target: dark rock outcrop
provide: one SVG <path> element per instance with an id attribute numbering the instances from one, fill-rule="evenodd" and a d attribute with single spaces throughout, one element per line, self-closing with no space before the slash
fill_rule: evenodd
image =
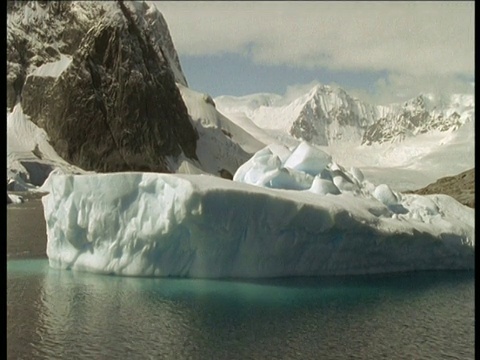
<path id="1" fill-rule="evenodd" d="M 196 141 L 198 136 L 192 125 L 185 105 L 175 82 L 185 82 L 179 66 L 177 56 L 161 42 L 171 40 L 165 23 L 164 34 L 150 33 L 148 19 L 155 24 L 156 31 L 160 31 L 156 19 L 164 20 L 160 13 L 149 8 L 145 3 L 117 2 L 89 4 L 88 17 L 83 11 L 82 16 L 73 7 L 86 5 L 68 2 L 62 3 L 53 1 L 43 4 L 45 15 L 35 23 L 37 36 L 27 36 L 21 40 L 22 33 L 11 21 L 7 43 L 7 105 L 20 100 L 24 111 L 34 123 L 45 129 L 56 152 L 68 162 L 84 169 L 103 172 L 116 171 L 146 171 L 169 172 L 167 157 L 176 157 L 182 152 L 189 158 L 196 159 Z M 64 70 L 52 75 L 36 70 L 41 64 L 60 60 L 68 63 Z M 22 4 L 16 2 L 10 11 L 15 11 L 15 7 L 32 6 L 30 2 Z M 64 27 L 61 31 L 55 31 L 60 25 Z"/>
<path id="2" fill-rule="evenodd" d="M 26 169 L 29 175 L 28 182 L 29 183 L 35 186 L 41 186 L 45 181 L 48 177 L 51 171 L 53 171 L 53 166 L 39 162 L 35 161 L 30 161 L 24 160 L 26 161 L 21 161 L 21 165 Z"/>
<path id="3" fill-rule="evenodd" d="M 407 192 L 409 193 L 413 193 L 421 195 L 436 194 L 445 194 L 451 196 L 464 205 L 475 208 L 475 169 L 471 169 L 455 176 L 445 177 L 438 180 L 436 182 L 418 190 Z"/>
<path id="4" fill-rule="evenodd" d="M 221 177 L 225 179 L 233 180 L 233 174 L 227 170 L 226 169 L 222 169 L 219 171 L 220 177 Z"/>

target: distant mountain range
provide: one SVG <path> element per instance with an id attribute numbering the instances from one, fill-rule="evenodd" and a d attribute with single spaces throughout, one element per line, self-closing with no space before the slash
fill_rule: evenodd
<path id="1" fill-rule="evenodd" d="M 368 145 L 373 143 L 394 142 L 402 141 L 406 137 L 434 130 L 444 131 L 456 129 L 474 118 L 474 95 L 454 95 L 447 99 L 443 99 L 431 94 L 423 94 L 402 104 L 372 105 L 350 96 L 346 91 L 338 87 L 317 84 L 309 91 L 291 101 L 274 94 L 255 94 L 242 97 L 221 96 L 214 99 L 218 109 L 227 116 L 242 113 L 260 128 L 284 132 L 298 139 L 305 140 L 321 146 L 327 146 L 333 143 L 344 141 Z"/>

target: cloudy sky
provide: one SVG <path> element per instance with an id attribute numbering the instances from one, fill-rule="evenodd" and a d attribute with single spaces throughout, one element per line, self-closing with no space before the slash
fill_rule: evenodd
<path id="1" fill-rule="evenodd" d="M 437 2 L 366 2 L 264 1 L 211 1 L 203 2 L 164 1 L 155 3 L 166 19 L 190 88 L 213 95 L 243 95 L 260 92 L 283 94 L 304 88 L 315 82 L 338 85 L 365 100 L 378 103 L 406 100 L 422 92 L 447 94 L 453 92 L 474 92 L 474 2 L 441 1 Z"/>

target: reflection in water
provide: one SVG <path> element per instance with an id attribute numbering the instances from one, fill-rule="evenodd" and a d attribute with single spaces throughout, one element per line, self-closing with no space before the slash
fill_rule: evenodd
<path id="1" fill-rule="evenodd" d="M 39 199 L 35 199 L 19 204 L 11 204 L 7 206 L 7 238 L 6 247 L 8 260 L 24 258 L 47 258 L 46 251 L 46 245 L 47 241 L 46 228 L 42 203 Z"/>
<path id="2" fill-rule="evenodd" d="M 435 359 L 449 357 L 465 359 L 474 359 L 474 275 L 468 272 L 442 272 L 346 278 L 281 279 L 264 281 L 227 281 L 114 277 L 50 269 L 46 260 L 17 260 L 8 262 L 7 291 L 7 358 L 44 359 L 58 358 L 73 359 L 150 359 L 261 359 L 282 358 L 295 359 L 344 358 Z"/>

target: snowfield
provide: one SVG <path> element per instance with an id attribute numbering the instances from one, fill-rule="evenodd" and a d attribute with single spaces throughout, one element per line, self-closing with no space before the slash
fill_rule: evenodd
<path id="1" fill-rule="evenodd" d="M 374 185 L 368 182 L 359 169 L 345 170 L 320 149 L 301 143 L 296 149 L 274 146 L 264 148 L 238 170 L 232 181 L 206 175 L 127 173 L 72 175 L 52 174 L 45 187 L 51 192 L 43 198 L 48 238 L 47 253 L 51 267 L 129 276 L 166 276 L 208 278 L 301 276 L 363 274 L 417 270 L 450 269 L 474 269 L 474 210 L 445 195 L 420 196 L 403 194 L 393 191 L 386 184 Z"/>

